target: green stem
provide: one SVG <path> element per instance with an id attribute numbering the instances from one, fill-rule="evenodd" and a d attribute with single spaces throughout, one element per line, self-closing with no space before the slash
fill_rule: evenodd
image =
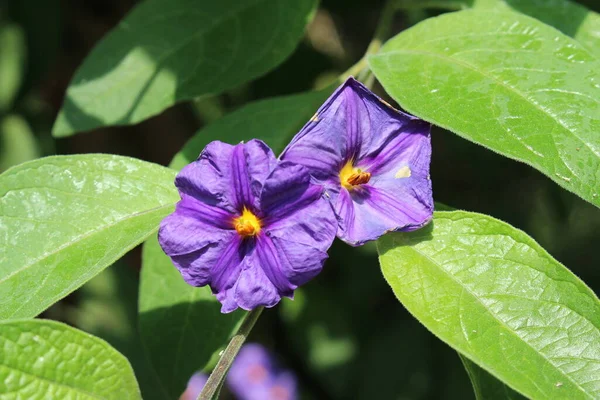
<path id="1" fill-rule="evenodd" d="M 377 27 L 373 37 L 363 57 L 349 69 L 339 76 L 338 80 L 341 82 L 345 81 L 350 76 L 354 76 L 360 81 L 364 83 L 372 83 L 373 80 L 369 78 L 371 73 L 367 63 L 367 57 L 378 52 L 384 42 L 389 36 L 394 16 L 397 9 L 396 0 L 388 0 L 383 7 Z"/>
<path id="2" fill-rule="evenodd" d="M 259 317 L 264 307 L 258 307 L 247 314 L 238 331 L 232 338 L 220 358 L 218 362 L 198 397 L 197 400 L 214 400 L 218 395 L 224 381 L 226 375 L 238 352 L 248 336 Z"/>

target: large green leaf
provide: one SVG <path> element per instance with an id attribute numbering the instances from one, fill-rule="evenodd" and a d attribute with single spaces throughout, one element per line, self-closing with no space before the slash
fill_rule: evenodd
<path id="1" fill-rule="evenodd" d="M 206 367 L 211 357 L 223 346 L 246 314 L 240 311 L 227 315 L 220 314 L 220 305 L 207 287 L 196 288 L 186 284 L 168 257 L 163 253 L 155 237 L 144 243 L 140 296 L 140 330 L 146 349 L 166 393 L 172 398 L 181 394 L 189 377 L 195 371 Z M 179 169 L 196 159 L 206 144 L 216 139 L 231 143 L 257 138 L 264 140 L 277 152 L 281 151 L 292 136 L 315 112 L 332 89 L 326 89 L 321 91 L 264 100 L 252 103 L 220 119 L 197 133 L 172 160 L 171 167 Z"/>
<path id="2" fill-rule="evenodd" d="M 400 34 L 388 42 L 379 54 L 368 58 L 372 69 L 388 93 L 410 112 L 513 159 L 522 161 L 540 170 L 560 185 L 596 205 L 600 206 L 600 123 L 600 61 L 578 43 L 534 19 L 512 12 L 493 12 L 468 10 L 432 18 Z"/>
<path id="3" fill-rule="evenodd" d="M 43 158 L 19 165 L 0 175 L 0 268 L 0 319 L 33 317 L 89 280 L 155 231 L 161 219 L 171 211 L 178 198 L 173 182 L 175 171 L 157 165 L 126 157 L 107 155 L 79 155 Z"/>
<path id="4" fill-rule="evenodd" d="M 222 1 L 204 0 L 147 0 L 138 5 L 91 53 L 77 72 L 67 91 L 65 102 L 53 129 L 53 135 L 64 136 L 105 125 L 136 123 L 160 112 L 177 102 L 209 94 L 219 93 L 262 75 L 280 63 L 294 50 L 316 6 L 317 0 L 226 0 Z"/>
<path id="5" fill-rule="evenodd" d="M 525 399 L 523 396 L 516 392 L 467 358 L 459 353 L 460 358 L 468 374 L 472 384 L 476 400 L 521 400 Z"/>
<path id="6" fill-rule="evenodd" d="M 12 24 L 0 25 L 0 111 L 4 111 L 10 107 L 20 87 L 23 76 L 23 72 L 26 52 L 24 34 L 18 25 Z"/>
<path id="7" fill-rule="evenodd" d="M 46 320 L 17 320 L 6 322 L 0 322 L 0 398 L 7 399 L 111 399 L 117 400 L 130 399 L 141 399 L 133 371 L 126 358 L 101 339 L 57 322 Z"/>
<path id="8" fill-rule="evenodd" d="M 139 326 L 142 342 L 147 355 L 159 380 L 165 400 L 178 398 L 185 389 L 187 382 L 194 372 L 206 368 L 213 357 L 227 342 L 229 338 L 237 329 L 246 312 L 239 310 L 229 314 L 220 314 L 221 304 L 216 300 L 209 287 L 196 288 L 188 285 L 183 279 L 168 257 L 163 252 L 155 235 L 143 245 L 143 265 L 141 279 L 139 306 Z"/>
<path id="9" fill-rule="evenodd" d="M 502 222 L 487 216 L 461 211 L 436 213 L 430 226 L 415 232 L 389 234 L 378 241 L 382 272 L 397 297 L 414 316 L 438 337 L 513 388 L 531 398 L 594 399 L 600 397 L 600 303 L 592 291 L 566 268 L 555 260 L 526 234 Z"/>

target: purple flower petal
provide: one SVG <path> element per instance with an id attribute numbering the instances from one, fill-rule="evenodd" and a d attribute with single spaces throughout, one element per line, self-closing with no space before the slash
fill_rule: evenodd
<path id="1" fill-rule="evenodd" d="M 270 386 L 263 386 L 254 394 L 256 395 L 255 399 L 266 400 L 296 400 L 298 397 L 297 381 L 295 375 L 289 372 L 281 372 L 272 380 Z"/>
<path id="2" fill-rule="evenodd" d="M 164 219 L 159 230 L 159 242 L 187 282 L 195 286 L 209 285 L 222 305 L 222 313 L 231 312 L 239 307 L 248 310 L 261 306 L 272 307 L 284 296 L 293 297 L 293 290 L 313 277 L 320 271 L 327 256 L 325 252 L 333 241 L 338 224 L 331 206 L 325 197 L 323 187 L 313 182 L 307 169 L 289 162 L 278 164 L 271 150 L 263 143 L 257 140 L 233 146 L 218 142 L 209 144 L 198 159 L 179 174 L 176 180 L 182 198 L 173 214 Z"/>
<path id="3" fill-rule="evenodd" d="M 364 189 L 355 193 L 343 192 L 338 199 L 338 212 L 342 220 L 337 237 L 354 246 L 359 246 L 370 240 L 375 240 L 385 233 L 392 231 L 410 231 L 420 228 L 429 222 L 432 216 L 433 208 L 428 199 L 431 195 L 427 185 L 416 185 L 409 187 L 393 184 L 386 188 L 382 188 L 365 185 Z"/>
<path id="4" fill-rule="evenodd" d="M 275 157 L 271 150 L 262 142 L 258 140 L 252 140 L 247 143 L 241 143 L 234 146 L 217 141 L 212 142 L 206 146 L 196 161 L 188 165 L 178 174 L 175 183 L 181 192 L 195 198 L 203 203 L 216 206 L 232 213 L 238 212 L 241 207 L 246 206 L 257 208 L 256 202 L 264 181 L 276 163 Z"/>
<path id="5" fill-rule="evenodd" d="M 301 210 L 315 202 L 320 201 L 324 194 L 324 188 L 320 184 L 313 182 L 307 168 L 290 162 L 281 162 L 273 171 L 265 182 L 261 196 L 261 207 L 266 216 L 264 223 L 269 224 L 289 216 L 296 212 Z"/>
<path id="6" fill-rule="evenodd" d="M 230 387 L 233 393 L 238 396 L 242 396 L 254 387 L 268 384 L 274 371 L 274 368 L 270 353 L 261 345 L 250 343 L 245 345 L 241 348 L 230 369 L 227 376 L 227 383 Z"/>
<path id="7" fill-rule="evenodd" d="M 227 377 L 227 383 L 230 389 L 237 399 L 242 400 L 295 400 L 297 397 L 297 384 L 295 376 L 290 372 L 286 371 L 282 371 L 275 367 L 272 357 L 264 347 L 258 344 L 248 344 L 243 346 L 233 363 Z"/>
<path id="8" fill-rule="evenodd" d="M 188 382 L 187 387 L 184 393 L 180 396 L 179 400 L 196 400 L 202 390 L 208 379 L 208 375 L 198 372 L 193 375 Z"/>
<path id="9" fill-rule="evenodd" d="M 260 257 L 261 251 L 260 238 L 259 241 L 251 254 L 247 254 L 243 262 L 243 269 L 238 279 L 235 289 L 234 300 L 238 307 L 247 310 L 251 310 L 259 306 L 272 307 L 281 300 L 281 296 L 286 289 L 286 283 L 283 276 L 279 274 L 277 264 L 278 260 L 274 259 L 266 260 Z M 276 286 L 274 282 L 278 283 L 279 287 Z"/>
<path id="10" fill-rule="evenodd" d="M 244 207 L 250 207 L 254 213 L 260 209 L 258 202 L 263 183 L 277 163 L 276 159 L 272 151 L 266 144 L 261 141 L 252 139 L 245 144 L 239 144 L 234 147 L 231 163 L 232 165 L 232 176 L 230 181 L 232 184 L 232 190 L 236 199 L 235 206 L 238 210 Z"/>
<path id="11" fill-rule="evenodd" d="M 359 245 L 369 240 L 374 240 L 389 231 L 415 229 L 430 221 L 433 205 L 430 181 L 428 177 L 431 152 L 428 123 L 394 109 L 354 79 L 350 78 L 336 90 L 315 116 L 291 142 L 281 155 L 281 160 L 288 160 L 306 166 L 312 175 L 324 181 L 339 220 L 338 237 L 352 245 Z"/>
<path id="12" fill-rule="evenodd" d="M 236 235 L 230 222 L 231 215 L 219 208 L 201 203 L 186 194 L 182 194 L 183 198 L 176 206 L 176 211 L 165 218 L 161 223 L 158 234 L 159 240 L 164 252 L 171 257 L 175 265 L 180 271 L 185 280 L 193 286 L 202 286 L 209 283 L 212 265 L 219 259 L 226 244 L 233 240 Z"/>
<path id="13" fill-rule="evenodd" d="M 233 311 L 239 307 L 235 298 L 235 285 L 241 273 L 241 265 L 248 252 L 251 252 L 253 244 L 242 240 L 239 236 L 235 236 L 224 248 L 219 258 L 215 260 L 214 264 L 210 266 L 212 280 L 209 285 L 217 298 L 222 304 L 221 312 L 226 313 Z"/>
<path id="14" fill-rule="evenodd" d="M 337 172 L 347 154 L 346 145 L 345 129 L 347 122 L 346 108 L 344 104 L 344 98 L 342 94 L 346 86 L 345 83 L 333 93 L 329 98 L 319 109 L 315 115 L 292 140 L 280 155 L 280 159 L 289 161 L 308 167 L 312 175 L 319 180 L 329 183 L 332 189 L 336 188 Z"/>
<path id="15" fill-rule="evenodd" d="M 405 167 L 409 167 L 412 175 L 416 175 L 424 177 L 428 177 L 431 152 L 430 125 L 424 121 L 418 120 L 413 120 L 402 126 L 401 130 L 397 130 L 384 137 L 377 137 L 378 141 L 373 143 L 369 150 L 369 153 L 362 158 L 359 166 L 364 168 L 371 173 L 373 178 L 388 173 L 397 174 L 399 169 Z"/>
<path id="16" fill-rule="evenodd" d="M 304 284 L 316 276 L 321 270 L 325 261 L 328 257 L 327 253 L 312 246 L 278 237 L 260 237 L 256 250 L 256 254 L 261 267 L 272 284 L 277 290 L 279 295 L 293 298 L 293 291 L 299 286 Z"/>

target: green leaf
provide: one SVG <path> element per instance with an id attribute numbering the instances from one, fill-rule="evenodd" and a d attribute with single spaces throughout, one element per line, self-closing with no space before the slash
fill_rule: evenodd
<path id="1" fill-rule="evenodd" d="M 106 125 L 136 123 L 156 114 L 178 102 L 201 96 L 218 94 L 264 74 L 279 64 L 293 51 L 303 34 L 304 29 L 315 9 L 318 0 L 227 0 L 223 1 L 201 0 L 148 0 L 141 3 L 106 37 L 98 44 L 77 72 L 67 91 L 65 102 L 53 129 L 53 135 L 60 137 Z"/>
<path id="2" fill-rule="evenodd" d="M 468 374 L 473 386 L 476 400 L 525 400 L 523 396 L 516 392 L 483 369 L 471 361 L 466 357 L 458 353 L 459 356 Z"/>
<path id="3" fill-rule="evenodd" d="M 369 58 L 371 68 L 386 90 L 403 107 L 413 114 L 509 157 L 526 163 L 538 169 L 560 185 L 600 207 L 600 138 L 597 134 L 600 130 L 600 61 L 575 41 L 534 19 L 513 12 L 494 12 L 469 10 L 443 15 L 423 22 L 391 39 L 378 54 Z"/>
<path id="4" fill-rule="evenodd" d="M 0 173 L 10 167 L 39 157 L 40 153 L 38 144 L 34 135 L 25 119 L 18 115 L 9 115 L 0 121 Z"/>
<path id="5" fill-rule="evenodd" d="M 144 244 L 142 257 L 143 261 L 139 302 L 139 325 L 142 342 L 154 370 L 157 374 L 165 399 L 174 399 L 179 397 L 185 389 L 187 382 L 194 372 L 206 368 L 214 355 L 227 343 L 230 336 L 236 332 L 241 321 L 247 313 L 239 310 L 228 314 L 220 314 L 221 304 L 216 300 L 209 287 L 196 288 L 187 284 L 173 265 L 169 257 L 164 254 L 158 243 L 156 235 Z"/>
<path id="6" fill-rule="evenodd" d="M 157 165 L 126 157 L 107 155 L 75 155 L 43 158 L 17 166 L 0 175 L 0 247 L 4 250 L 0 262 L 0 319 L 34 317 L 50 305 L 70 293 L 145 239 L 156 230 L 161 219 L 170 212 L 178 198 L 173 182 L 175 171 Z"/>
<path id="7" fill-rule="evenodd" d="M 24 34 L 18 25 L 12 24 L 0 26 L 0 112 L 9 109 L 20 87 L 23 76 L 23 71 L 26 51 Z"/>
<path id="8" fill-rule="evenodd" d="M 120 261 L 108 268 L 88 282 L 77 292 L 78 303 L 76 308 L 70 309 L 68 313 L 69 323 L 87 332 L 103 339 L 126 357 L 134 369 L 144 400 L 170 400 L 161 390 L 155 373 L 151 368 L 141 343 L 137 327 L 138 290 L 139 284 L 138 271 Z"/>
<path id="9" fill-rule="evenodd" d="M 556 28 L 568 36 L 572 37 L 597 56 L 600 56 L 600 15 L 575 2 L 564 0 L 529 0 L 525 1 L 519 0 L 475 0 L 474 5 L 483 8 L 491 8 L 499 10 L 505 10 L 509 8 L 537 19 Z"/>
<path id="10" fill-rule="evenodd" d="M 412 233 L 389 234 L 379 240 L 380 263 L 385 278 L 402 304 L 435 335 L 509 386 L 530 398 L 594 399 L 600 397 L 600 303 L 592 291 L 566 268 L 555 260 L 527 235 L 505 223 L 484 215 L 460 211 L 435 213 L 433 222 L 425 228 Z"/>
<path id="11" fill-rule="evenodd" d="M 398 8 L 410 9 L 437 8 L 451 10 L 457 10 L 471 8 L 500 10 L 501 11 L 513 10 L 530 16 L 556 28 L 565 34 L 577 40 L 591 52 L 600 55 L 600 15 L 573 1 L 564 0 L 438 0 L 404 0 L 398 4 Z"/>
<path id="12" fill-rule="evenodd" d="M 46 320 L 19 320 L 0 323 L 0 398 L 13 399 L 142 399 L 131 367 L 127 359 L 102 340 L 83 332 L 57 322 Z"/>

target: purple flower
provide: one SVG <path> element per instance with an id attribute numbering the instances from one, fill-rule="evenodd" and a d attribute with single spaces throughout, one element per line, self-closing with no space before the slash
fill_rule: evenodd
<path id="1" fill-rule="evenodd" d="M 169 255 L 187 283 L 194 286 L 209 285 L 222 305 L 222 312 L 227 313 L 239 308 L 250 310 L 258 306 L 273 307 L 284 296 L 292 298 L 294 290 L 318 274 L 327 256 L 327 251 L 335 237 L 336 223 L 334 213 L 324 194 L 324 188 L 313 180 L 305 167 L 289 162 L 278 163 L 271 149 L 258 139 L 232 146 L 218 141 L 208 144 L 197 160 L 184 168 L 177 176 L 175 182 L 181 197 L 174 212 L 162 221 L 159 231 L 159 241 L 165 253 Z"/>
<path id="2" fill-rule="evenodd" d="M 208 379 L 208 375 L 198 372 L 193 375 L 188 382 L 187 387 L 184 393 L 180 396 L 179 400 L 196 400 L 202 390 Z"/>
<path id="3" fill-rule="evenodd" d="M 235 394 L 239 400 L 295 400 L 297 397 L 297 385 L 295 376 L 291 372 L 281 370 L 276 367 L 270 354 L 264 347 L 258 344 L 247 344 L 241 349 L 230 370 L 227 377 L 227 382 L 231 392 Z"/>
<path id="4" fill-rule="evenodd" d="M 285 149 L 279 159 L 305 165 L 314 176 L 325 184 L 339 221 L 338 237 L 350 244 L 356 246 L 377 238 L 389 231 L 409 231 L 417 229 L 428 223 L 432 217 L 433 205 L 431 182 L 429 178 L 429 167 L 431 154 L 430 124 L 394 109 L 353 78 L 349 79 L 339 87 Z"/>

